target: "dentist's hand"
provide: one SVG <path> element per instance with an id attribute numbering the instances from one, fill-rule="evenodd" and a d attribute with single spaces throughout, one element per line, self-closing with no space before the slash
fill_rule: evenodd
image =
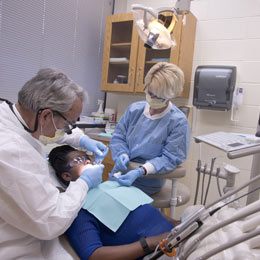
<path id="1" fill-rule="evenodd" d="M 106 156 L 109 150 L 107 146 L 105 146 L 102 142 L 96 141 L 92 139 L 85 135 L 80 140 L 80 146 L 85 148 L 85 149 L 94 153 L 95 155 L 95 160 L 97 163 L 101 163 Z"/>
<path id="2" fill-rule="evenodd" d="M 117 158 L 116 163 L 114 168 L 118 170 L 116 171 L 121 170 L 127 170 L 127 166 L 129 162 L 129 158 L 127 154 L 122 154 Z"/>
<path id="3" fill-rule="evenodd" d="M 96 165 L 88 165 L 87 168 L 84 169 L 79 178 L 83 179 L 87 184 L 89 189 L 96 186 L 101 183 L 102 179 L 102 177 L 104 166 L 103 164 L 100 164 Z"/>
<path id="4" fill-rule="evenodd" d="M 139 167 L 135 169 L 130 171 L 127 173 L 118 177 L 117 181 L 120 185 L 124 186 L 128 186 L 132 185 L 133 182 L 139 177 L 143 176 L 143 169 Z"/>

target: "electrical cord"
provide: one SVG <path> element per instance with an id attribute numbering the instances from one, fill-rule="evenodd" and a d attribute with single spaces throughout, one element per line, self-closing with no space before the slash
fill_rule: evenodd
<path id="1" fill-rule="evenodd" d="M 208 183 L 206 191 L 203 205 L 207 204 L 206 203 L 207 198 L 210 185 L 212 176 L 212 172 L 213 172 L 214 165 L 216 158 L 217 157 L 213 157 L 211 161 L 211 163 L 209 175 Z"/>

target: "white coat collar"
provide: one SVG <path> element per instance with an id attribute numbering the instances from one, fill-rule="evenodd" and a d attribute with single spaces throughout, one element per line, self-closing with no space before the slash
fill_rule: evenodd
<path id="1" fill-rule="evenodd" d="M 45 157 L 44 149 L 44 145 L 41 143 L 29 133 L 25 130 L 24 129 L 22 125 L 18 120 L 11 110 L 9 106 L 9 105 L 4 102 L 4 103 L 0 104 L 2 105 L 5 112 L 4 115 L 4 127 L 9 128 L 12 130 L 10 131 L 14 131 L 28 141 L 41 155 Z M 14 104 L 13 106 L 15 113 L 22 122 L 26 124 L 25 122 L 16 108 Z M 2 121 L 1 119 L 0 122 Z"/>
<path id="2" fill-rule="evenodd" d="M 146 103 L 143 114 L 148 118 L 152 120 L 158 119 L 164 117 L 170 110 L 172 106 L 172 104 L 170 100 L 167 107 L 163 112 L 159 113 L 161 114 L 150 115 L 149 109 L 150 111 L 150 106 L 146 101 Z"/>
<path id="3" fill-rule="evenodd" d="M 14 112 L 20 121 L 27 127 L 28 127 L 28 126 L 20 114 L 15 105 L 15 104 L 12 105 Z"/>

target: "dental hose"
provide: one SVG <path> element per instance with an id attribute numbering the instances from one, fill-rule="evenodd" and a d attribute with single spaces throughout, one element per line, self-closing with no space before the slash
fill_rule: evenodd
<path id="1" fill-rule="evenodd" d="M 192 242 L 184 251 L 180 257 L 179 255 L 179 259 L 187 259 L 187 258 L 192 252 L 195 248 L 198 243 L 206 237 L 214 232 L 220 228 L 221 228 L 233 222 L 240 220 L 240 219 L 258 212 L 260 210 L 260 206 L 256 207 L 258 208 L 254 208 L 245 212 L 238 213 L 237 215 L 232 217 L 213 226 L 209 228 L 203 232 L 195 239 Z"/>
<path id="2" fill-rule="evenodd" d="M 207 209 L 208 209 L 219 202 L 231 196 L 249 185 L 254 182 L 260 179 L 260 175 L 258 175 L 237 188 L 227 193 L 222 197 L 211 203 L 210 203 L 197 211 L 190 216 L 182 223 L 174 228 L 171 232 L 172 235 L 176 237 L 186 228 L 194 221 L 195 221 L 200 217 L 202 216 L 202 213 L 205 213 Z M 157 259 L 164 254 L 162 251 L 158 251 L 153 257 L 148 259 L 151 260 Z M 211 211 L 208 215 L 212 215 L 217 211 L 228 204 L 234 201 L 234 200 L 227 203 L 221 207 L 216 208 Z M 180 255 L 182 255 L 186 252 L 184 252 Z M 260 187 L 256 188 L 259 189 Z"/>
<path id="3" fill-rule="evenodd" d="M 242 218 L 246 217 L 255 213 L 259 212 L 260 208 L 260 204 L 257 200 L 256 202 L 251 204 L 247 206 L 249 210 L 243 209 L 234 216 L 215 225 L 209 228 L 203 232 L 195 239 L 191 242 L 180 256 L 179 259 L 182 260 L 187 259 L 187 258 L 193 251 L 198 243 L 206 237 L 214 232 L 220 228 L 221 228 L 229 224 L 239 220 Z M 228 202 L 221 206 L 212 210 L 209 214 L 211 216 L 216 212 L 225 206 L 259 189 L 260 189 L 260 186 L 252 191 L 249 192 L 229 202 Z M 254 207 L 255 203 L 257 205 Z"/>
<path id="4" fill-rule="evenodd" d="M 197 181 L 195 195 L 194 201 L 194 205 L 196 205 L 197 201 L 199 187 L 200 179 L 201 164 L 201 160 L 199 158 L 197 165 Z"/>
<path id="5" fill-rule="evenodd" d="M 206 176 L 207 163 L 205 163 L 203 171 L 202 185 L 201 198 L 201 205 L 203 205 L 204 190 L 205 174 Z"/>
<path id="6" fill-rule="evenodd" d="M 224 200 L 229 197 L 246 187 L 252 183 L 260 179 L 260 175 L 257 175 L 257 176 L 253 178 L 237 188 L 233 190 L 228 192 L 218 199 L 214 201 L 213 202 L 206 205 L 205 208 L 206 209 L 208 209 L 219 202 L 223 200 Z"/>
<path id="7" fill-rule="evenodd" d="M 249 233 L 243 235 L 231 241 L 221 245 L 211 250 L 198 258 L 194 259 L 197 260 L 205 260 L 214 255 L 220 252 L 236 245 L 247 240 L 257 236 L 260 235 L 260 228 Z"/>
<path id="8" fill-rule="evenodd" d="M 220 168 L 218 167 L 216 171 L 217 185 L 218 190 L 220 198 L 221 196 L 222 198 L 222 195 L 220 187 L 219 176 L 220 172 Z"/>
<path id="9" fill-rule="evenodd" d="M 209 175 L 208 183 L 206 191 L 203 205 L 207 204 L 206 203 L 207 198 L 210 185 L 212 176 L 212 171 L 213 173 L 214 164 L 216 159 L 214 156 L 211 161 L 211 163 Z"/>

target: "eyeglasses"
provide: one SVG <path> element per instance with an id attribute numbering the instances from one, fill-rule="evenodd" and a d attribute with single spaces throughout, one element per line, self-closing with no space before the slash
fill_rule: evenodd
<path id="1" fill-rule="evenodd" d="M 93 162 L 91 158 L 89 156 L 85 155 L 83 156 L 78 156 L 71 161 L 67 166 L 65 169 L 65 171 L 69 171 L 72 167 L 82 164 L 86 164 L 84 163 L 88 160 L 92 162 Z"/>
<path id="2" fill-rule="evenodd" d="M 147 89 L 146 91 L 147 86 L 145 89 L 146 94 L 148 94 L 152 99 L 156 99 L 161 102 L 163 103 L 167 101 L 167 99 L 158 97 L 155 95 L 150 91 Z"/>
<path id="3" fill-rule="evenodd" d="M 64 120 L 67 124 L 64 128 L 65 133 L 67 134 L 71 134 L 73 129 L 77 128 L 76 127 L 76 124 L 72 122 L 69 120 L 59 112 L 54 110 L 52 110 L 54 114 L 55 113 L 60 116 L 60 117 L 64 119 Z"/>

